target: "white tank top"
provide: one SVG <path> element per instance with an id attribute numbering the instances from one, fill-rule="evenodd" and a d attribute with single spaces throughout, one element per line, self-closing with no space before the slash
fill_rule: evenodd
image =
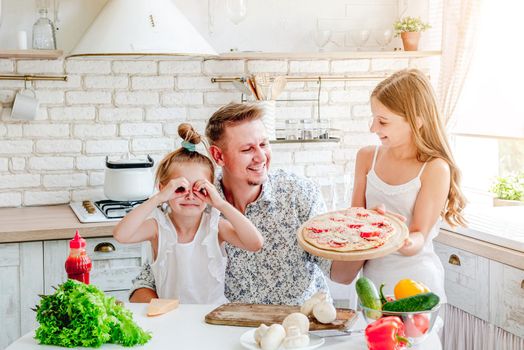
<path id="1" fill-rule="evenodd" d="M 444 304 L 447 300 L 444 289 L 444 269 L 433 247 L 433 240 L 438 234 L 440 223 L 440 218 L 429 231 L 424 247 L 418 254 L 408 257 L 396 252 L 381 258 L 366 261 L 363 271 L 364 275 L 372 280 L 378 288 L 380 284 L 385 283 L 384 292 L 388 295 L 393 295 L 393 289 L 399 280 L 407 278 L 424 283 L 430 290 L 438 295 Z M 372 208 L 384 203 L 387 211 L 395 212 L 406 217 L 406 226 L 410 225 L 414 207 L 421 185 L 420 177 L 427 163 L 424 163 L 416 178 L 400 185 L 390 185 L 381 180 L 375 172 L 375 167 L 379 146 L 376 146 L 371 169 L 367 175 L 366 190 L 366 208 Z"/>
<path id="2" fill-rule="evenodd" d="M 224 278 L 227 259 L 224 249 L 219 245 L 218 236 L 218 223 L 220 216 L 219 211 L 214 208 L 207 208 L 204 212 L 198 229 L 192 242 L 186 243 L 178 243 L 176 230 L 168 215 L 157 208 L 153 212 L 150 217 L 156 220 L 158 227 L 158 247 L 156 260 L 150 265 L 155 279 L 156 288 L 159 298 L 177 298 L 184 304 L 222 304 L 228 301 L 224 295 Z"/>

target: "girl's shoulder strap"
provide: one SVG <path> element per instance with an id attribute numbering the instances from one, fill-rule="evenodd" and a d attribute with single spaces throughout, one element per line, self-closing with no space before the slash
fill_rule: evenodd
<path id="1" fill-rule="evenodd" d="M 372 170 L 374 170 L 375 165 L 378 153 L 379 147 L 381 146 L 377 145 L 375 148 L 374 155 L 373 154 L 373 159 L 371 167 Z"/>
<path id="2" fill-rule="evenodd" d="M 426 162 L 428 161 L 424 162 L 417 176 L 419 179 L 422 174 L 428 162 Z"/>

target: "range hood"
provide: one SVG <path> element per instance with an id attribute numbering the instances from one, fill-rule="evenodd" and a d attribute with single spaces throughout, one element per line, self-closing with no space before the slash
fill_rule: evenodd
<path id="1" fill-rule="evenodd" d="M 109 0 L 68 57 L 86 56 L 127 55 L 170 55 L 201 56 L 218 55 L 215 51 L 192 25 L 171 0 Z"/>

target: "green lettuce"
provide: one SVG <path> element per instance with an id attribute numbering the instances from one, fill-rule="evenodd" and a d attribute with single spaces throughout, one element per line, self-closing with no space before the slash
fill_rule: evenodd
<path id="1" fill-rule="evenodd" d="M 93 285 L 88 285 L 71 279 L 59 286 L 54 294 L 41 297 L 40 304 L 36 306 L 37 320 L 40 324 L 36 332 L 35 338 L 42 344 L 55 345 L 66 347 L 99 347 L 105 343 L 115 343 L 125 346 L 144 345 L 151 337 L 151 333 L 143 330 L 134 323 L 131 312 L 121 305 L 117 304 L 114 297 L 109 297 Z"/>

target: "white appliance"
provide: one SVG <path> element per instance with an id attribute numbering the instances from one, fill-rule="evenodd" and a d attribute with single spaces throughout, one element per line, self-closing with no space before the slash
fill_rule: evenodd
<path id="1" fill-rule="evenodd" d="M 104 194 L 108 199 L 121 202 L 128 201 L 137 201 L 149 198 L 154 189 L 153 159 L 149 155 L 145 158 L 109 160 L 106 156 L 106 165 L 104 183 Z"/>

